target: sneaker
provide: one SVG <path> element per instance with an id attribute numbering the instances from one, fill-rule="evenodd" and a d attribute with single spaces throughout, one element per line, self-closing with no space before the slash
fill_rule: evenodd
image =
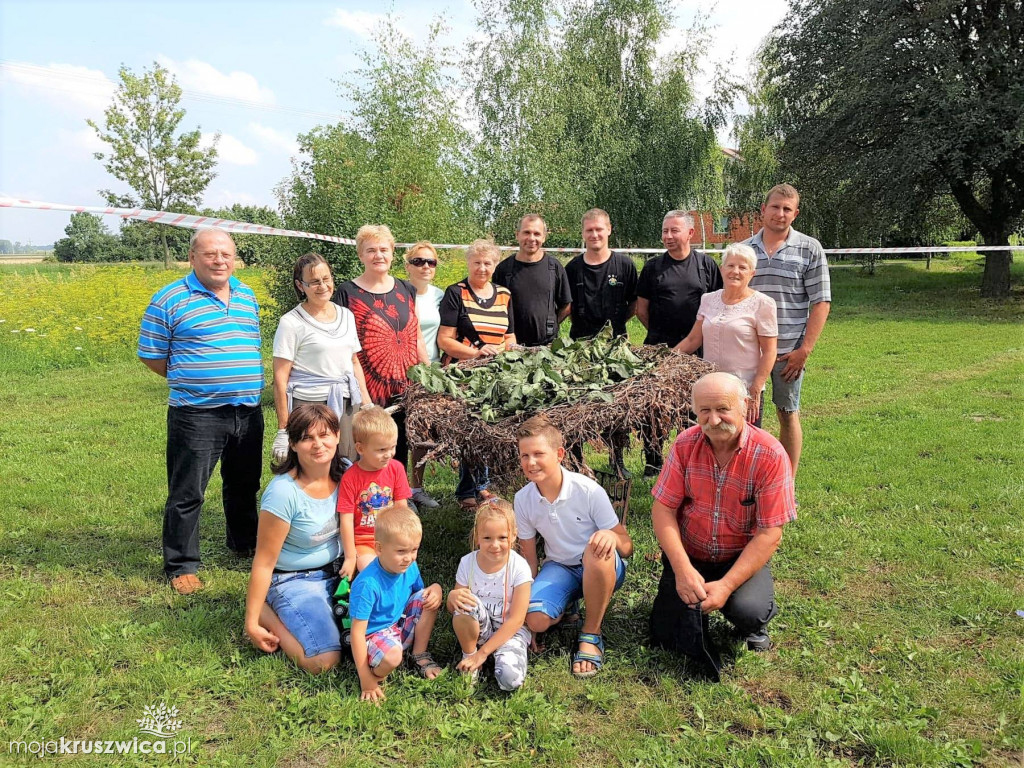
<path id="1" fill-rule="evenodd" d="M 745 639 L 747 649 L 754 652 L 764 652 L 770 650 L 773 644 L 767 632 L 762 630 L 762 631 L 748 635 Z"/>
<path id="2" fill-rule="evenodd" d="M 430 496 L 428 492 L 424 489 L 418 489 L 411 497 L 413 502 L 421 509 L 435 509 L 440 506 L 438 502 Z"/>

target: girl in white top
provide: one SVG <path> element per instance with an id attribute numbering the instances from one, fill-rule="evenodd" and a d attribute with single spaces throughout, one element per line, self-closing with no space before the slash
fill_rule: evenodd
<path id="1" fill-rule="evenodd" d="M 281 317 L 273 343 L 274 399 L 279 429 L 273 445 L 273 457 L 280 462 L 287 454 L 288 443 L 287 430 L 289 413 L 296 405 L 307 402 L 327 403 L 338 414 L 341 425 L 340 452 L 354 462 L 356 454 L 351 435 L 351 416 L 359 405 L 371 405 L 362 369 L 356 354 L 361 349 L 352 312 L 330 301 L 335 287 L 329 265 L 321 255 L 309 252 L 298 259 L 293 270 L 295 291 L 301 303 Z"/>
<path id="2" fill-rule="evenodd" d="M 703 345 L 703 359 L 715 364 L 719 370 L 736 374 L 745 382 L 749 393 L 747 421 L 760 426 L 763 403 L 763 389 L 776 361 L 778 328 L 776 303 L 772 298 L 748 287 L 755 272 L 756 256 L 750 245 L 732 244 L 726 248 L 720 269 L 724 283 L 724 289 L 703 295 L 693 330 L 674 348 L 677 352 L 690 354 Z"/>
<path id="3" fill-rule="evenodd" d="M 511 691 L 520 687 L 525 679 L 530 632 L 524 626 L 533 578 L 527 561 L 513 550 L 516 539 L 516 522 L 513 505 L 494 496 L 477 506 L 473 532 L 474 551 L 461 558 L 456 575 L 456 587 L 449 593 L 447 607 L 453 615 L 453 628 L 461 646 L 463 656 L 456 669 L 470 675 L 473 682 L 477 680 L 480 668 L 489 655 L 494 655 L 495 677 L 501 690 Z"/>
<path id="4" fill-rule="evenodd" d="M 416 243 L 407 250 L 404 256 L 406 271 L 410 281 L 416 289 L 415 306 L 417 318 L 426 349 L 432 363 L 440 361 L 440 353 L 437 343 L 437 337 L 440 326 L 439 306 L 444 293 L 441 289 L 432 283 L 435 276 L 439 259 L 437 251 L 429 241 L 421 241 Z M 429 495 L 423 487 L 424 467 L 420 463 L 426 453 L 426 449 L 414 447 L 412 451 L 412 479 L 411 486 L 413 502 L 421 509 L 433 509 L 439 506 L 438 502 Z"/>

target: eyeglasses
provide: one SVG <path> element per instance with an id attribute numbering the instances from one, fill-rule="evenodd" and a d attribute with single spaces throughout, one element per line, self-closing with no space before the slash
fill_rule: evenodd
<path id="1" fill-rule="evenodd" d="M 328 278 L 320 279 L 308 282 L 302 280 L 298 281 L 308 288 L 317 289 L 323 287 L 328 286 L 333 284 L 333 278 L 329 277 Z"/>
<path id="2" fill-rule="evenodd" d="M 432 259 L 420 257 L 414 257 L 407 262 L 412 266 L 419 267 L 427 266 L 432 267 L 436 267 L 438 263 L 436 259 Z"/>

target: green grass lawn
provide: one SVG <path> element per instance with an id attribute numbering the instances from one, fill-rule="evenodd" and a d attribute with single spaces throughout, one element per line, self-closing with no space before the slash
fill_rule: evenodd
<path id="1" fill-rule="evenodd" d="M 17 292 L 2 290 L 29 273 L 0 271 L 0 615 L 0 765 L 34 763 L 7 753 L 10 740 L 133 739 L 147 704 L 175 705 L 193 752 L 175 760 L 202 766 L 563 765 L 605 766 L 1021 765 L 1024 761 L 1024 620 L 1014 613 L 1024 607 L 1024 329 L 1024 296 L 999 304 L 977 298 L 980 270 L 975 264 L 933 262 L 931 273 L 918 264 L 884 264 L 872 278 L 855 268 L 835 269 L 833 313 L 809 366 L 804 393 L 805 450 L 797 483 L 800 519 L 789 527 L 773 563 L 781 612 L 772 626 L 776 649 L 764 655 L 732 649 L 721 685 L 693 681 L 687 663 L 645 647 L 647 617 L 660 568 L 642 557 L 655 546 L 649 520 L 649 482 L 635 481 L 628 525 L 639 550 L 607 620 L 608 666 L 590 683 L 570 678 L 567 638 L 532 660 L 525 687 L 508 696 L 492 682 L 471 689 L 450 672 L 431 684 L 402 671 L 386 684 L 388 699 L 381 708 L 360 704 L 352 665 L 320 677 L 305 675 L 280 656 L 265 656 L 249 646 L 241 630 L 248 569 L 225 550 L 218 478 L 212 482 L 202 527 L 206 590 L 190 598 L 176 597 L 162 579 L 160 533 L 164 493 L 165 384 L 133 359 L 132 329 L 110 336 L 106 355 L 59 356 L 10 331 L 45 319 L 18 316 Z M 452 473 L 433 468 L 426 485 L 445 505 L 425 518 L 421 568 L 428 579 L 450 588 L 470 523 L 451 498 Z M 103 755 L 80 759 L 99 765 L 148 765 L 174 762 L 171 757 Z M 448 619 L 441 619 L 432 644 L 438 659 L 449 659 L 457 648 Z M 61 292 L 75 289 L 74 273 L 61 272 Z M 97 316 L 128 317 L 132 313 L 97 307 Z M 716 620 L 712 632 L 725 642 L 725 623 Z"/>

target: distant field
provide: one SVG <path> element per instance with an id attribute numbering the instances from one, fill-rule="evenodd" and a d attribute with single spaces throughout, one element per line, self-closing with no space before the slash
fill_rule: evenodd
<path id="1" fill-rule="evenodd" d="M 765 655 L 730 649 L 721 685 L 695 682 L 686 663 L 647 648 L 647 620 L 660 568 L 643 557 L 656 549 L 649 517 L 650 483 L 635 477 L 628 526 L 638 551 L 607 618 L 608 665 L 596 679 L 581 683 L 568 674 L 570 642 L 557 638 L 545 654 L 532 659 L 524 688 L 506 696 L 490 681 L 472 690 L 450 671 L 432 685 L 403 670 L 387 683 L 387 701 L 379 709 L 358 703 L 358 682 L 351 664 L 315 679 L 281 658 L 255 652 L 241 633 L 248 570 L 224 546 L 219 476 L 213 478 L 201 529 L 206 591 L 187 599 L 174 595 L 161 576 L 160 533 L 163 498 L 166 385 L 133 358 L 138 319 L 150 292 L 178 274 L 136 267 L 0 269 L 0 701 L 0 765 L 36 765 L 38 759 L 4 754 L 7 740 L 133 739 L 145 706 L 174 705 L 194 750 L 174 765 L 322 767 L 401 765 L 448 767 L 683 766 L 1021 766 L 1024 762 L 1024 620 L 1014 614 L 1024 607 L 1024 290 L 1024 264 L 1013 264 L 1014 296 L 1001 302 L 979 299 L 980 268 L 971 262 L 879 264 L 873 277 L 851 267 L 834 270 L 832 315 L 808 367 L 804 409 L 805 449 L 798 479 L 799 514 L 772 561 L 781 613 L 771 627 L 776 648 Z M 420 563 L 426 577 L 451 588 L 470 522 L 452 498 L 454 476 L 431 464 L 425 484 L 443 506 L 425 517 Z M 437 659 L 447 662 L 456 649 L 449 619 L 442 617 L 432 643 Z M 92 765 L 147 766 L 172 760 L 127 755 L 92 759 Z M 264 272 L 248 270 L 241 276 L 266 296 Z M 711 633 L 726 642 L 726 626 L 716 618 Z M 638 472 L 642 456 L 632 451 L 627 466 Z M 629 336 L 638 343 L 643 330 L 633 321 Z"/>

